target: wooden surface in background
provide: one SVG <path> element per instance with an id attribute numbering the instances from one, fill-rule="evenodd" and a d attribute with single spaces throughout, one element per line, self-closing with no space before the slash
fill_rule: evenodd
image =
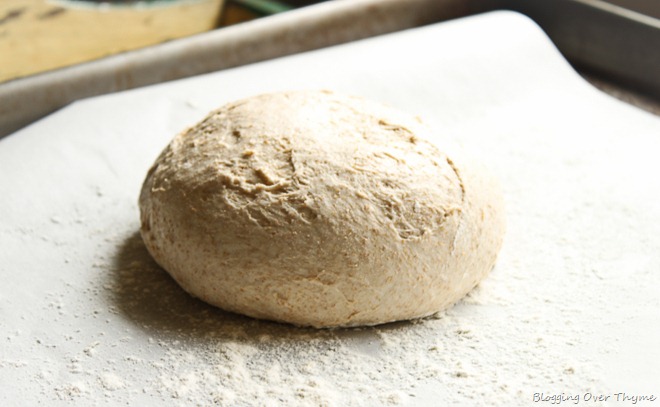
<path id="1" fill-rule="evenodd" d="M 105 56 L 207 31 L 216 27 L 220 17 L 223 0 L 190 0 L 178 2 L 168 1 L 160 4 L 136 6 L 123 5 L 119 6 L 99 5 L 92 2 L 58 0 L 0 0 L 0 82 L 49 70 L 97 59 Z"/>

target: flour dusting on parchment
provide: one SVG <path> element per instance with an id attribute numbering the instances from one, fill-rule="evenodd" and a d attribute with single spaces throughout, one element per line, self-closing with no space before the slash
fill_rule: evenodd
<path id="1" fill-rule="evenodd" d="M 69 337 L 77 352 L 63 356 L 68 362 L 63 372 L 56 359 L 38 361 L 42 365 L 41 390 L 59 401 L 84 403 L 100 392 L 111 405 L 147 400 L 173 405 L 253 406 L 262 404 L 288 406 L 336 406 L 413 405 L 430 402 L 438 398 L 476 405 L 510 405 L 511 401 L 529 399 L 529 388 L 540 380 L 547 383 L 547 389 L 596 389 L 585 360 L 567 355 L 558 350 L 579 340 L 579 336 L 543 329 L 549 317 L 540 312 L 528 321 L 531 330 L 520 330 L 511 336 L 509 322 L 490 309 L 511 308 L 512 312 L 522 306 L 493 291 L 489 284 L 472 292 L 466 299 L 448 311 L 427 319 L 358 329 L 316 330 L 257 320 L 223 312 L 192 298 L 184 292 L 151 260 L 138 235 L 134 234 L 118 242 L 121 249 L 116 259 L 95 264 L 107 277 L 85 291 L 92 297 L 106 298 L 110 305 L 107 309 L 95 308 L 74 318 L 104 321 L 112 315 L 123 318 L 122 333 L 97 332 L 93 341 L 78 344 L 75 330 Z M 52 296 L 51 306 L 61 311 L 62 318 L 67 317 L 67 300 L 71 295 Z M 107 322 L 107 331 L 118 329 L 117 323 Z M 465 388 L 482 389 L 478 392 L 466 392 Z M 500 280 L 496 269 L 491 278 Z M 484 325 L 489 313 L 494 318 Z"/>

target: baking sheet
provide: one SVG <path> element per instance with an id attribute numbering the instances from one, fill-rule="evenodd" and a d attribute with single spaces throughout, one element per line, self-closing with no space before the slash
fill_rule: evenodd
<path id="1" fill-rule="evenodd" d="M 193 36 L 187 37 L 73 66 L 0 84 L 0 138 L 74 101 L 89 97 L 170 81 L 333 45 L 431 23 L 467 14 L 473 7 L 460 0 L 350 0 L 352 1 L 326 2 Z"/>
<path id="2" fill-rule="evenodd" d="M 0 405 L 417 405 L 531 405 L 536 397 L 563 396 L 592 402 L 595 395 L 610 396 L 603 404 L 629 405 L 622 395 L 657 395 L 660 366 L 660 206 L 659 119 L 601 94 L 578 78 L 534 22 L 512 12 L 495 12 L 198 77 L 78 102 L 0 141 L 0 333 Z M 173 135 L 225 102 L 264 91 L 324 87 L 381 101 L 421 115 L 490 167 L 502 180 L 507 204 L 508 232 L 496 268 L 484 282 L 463 301 L 435 318 L 362 329 L 323 331 L 296 328 L 224 313 L 187 296 L 152 262 L 138 236 L 137 196 L 148 167 Z"/>

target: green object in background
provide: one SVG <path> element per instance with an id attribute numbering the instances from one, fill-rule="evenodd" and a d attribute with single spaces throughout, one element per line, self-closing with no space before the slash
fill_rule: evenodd
<path id="1" fill-rule="evenodd" d="M 233 0 L 231 2 L 241 7 L 248 9 L 256 14 L 264 16 L 269 15 L 275 14 L 283 12 L 288 11 L 294 8 L 294 7 L 283 2 L 272 0 Z"/>

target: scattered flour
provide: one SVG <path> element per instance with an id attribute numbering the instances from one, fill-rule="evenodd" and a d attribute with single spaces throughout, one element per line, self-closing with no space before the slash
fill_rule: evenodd
<path id="1" fill-rule="evenodd" d="M 117 374 L 111 373 L 104 373 L 99 376 L 99 379 L 104 389 L 112 391 L 120 389 L 126 386 L 123 381 Z"/>
<path id="2" fill-rule="evenodd" d="M 528 400 L 537 383 L 544 383 L 547 389 L 597 389 L 599 384 L 592 379 L 592 360 L 561 351 L 570 340 L 575 347 L 581 347 L 580 335 L 567 337 L 551 330 L 553 316 L 540 312 L 525 315 L 531 320 L 529 326 L 508 326 L 501 313 L 494 314 L 491 308 L 509 307 L 512 314 L 520 313 L 525 304 L 516 304 L 497 294 L 488 283 L 473 292 L 463 301 L 448 311 L 423 320 L 394 323 L 377 327 L 331 330 L 316 330 L 257 320 L 223 312 L 188 296 L 151 259 L 137 234 L 125 239 L 115 262 L 99 265 L 108 273 L 107 279 L 88 291 L 114 304 L 106 310 L 93 308 L 85 318 L 97 320 L 114 314 L 127 320 L 123 334 L 110 335 L 103 329 L 95 333 L 96 340 L 79 344 L 78 351 L 69 359 L 66 375 L 56 375 L 56 361 L 51 361 L 51 373 L 42 375 L 44 392 L 53 391 L 59 400 L 87 400 L 100 392 L 112 404 L 156 399 L 165 404 L 182 405 L 254 406 L 266 402 L 274 406 L 387 406 L 433 404 L 433 400 L 441 399 L 473 405 L 509 405 Z M 516 290 L 516 283 L 505 283 L 496 269 L 492 278 Z M 486 322 L 488 313 L 493 313 L 493 320 Z"/>

